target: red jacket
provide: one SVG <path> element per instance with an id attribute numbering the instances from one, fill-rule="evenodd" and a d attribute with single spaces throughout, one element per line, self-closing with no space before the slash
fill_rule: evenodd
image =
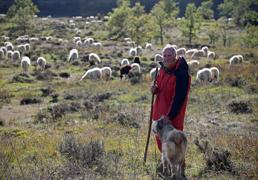
<path id="1" fill-rule="evenodd" d="M 156 93 L 155 91 L 156 96 L 154 104 L 152 118 L 154 121 L 159 119 L 163 115 L 168 115 L 171 120 L 172 125 L 177 129 L 183 130 L 184 126 L 184 117 L 190 88 L 191 78 L 188 72 L 188 66 L 184 58 L 180 57 L 174 69 L 169 71 L 163 67 L 161 68 L 157 77 L 157 88 Z"/>

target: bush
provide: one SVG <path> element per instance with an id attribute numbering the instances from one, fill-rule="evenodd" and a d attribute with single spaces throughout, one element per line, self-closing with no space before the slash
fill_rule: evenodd
<path id="1" fill-rule="evenodd" d="M 251 106 L 250 103 L 251 102 L 244 101 L 240 101 L 234 100 L 232 101 L 228 104 L 228 106 L 229 110 L 234 113 L 238 114 L 243 113 L 252 113 L 252 110 L 250 106 Z"/>

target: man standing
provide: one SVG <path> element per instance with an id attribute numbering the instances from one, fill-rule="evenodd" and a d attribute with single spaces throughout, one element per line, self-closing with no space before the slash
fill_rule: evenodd
<path id="1" fill-rule="evenodd" d="M 183 131 L 184 125 L 184 119 L 190 86 L 191 82 L 191 78 L 188 72 L 188 65 L 183 57 L 177 57 L 176 52 L 174 48 L 170 46 L 166 46 L 163 50 L 163 59 L 162 66 L 158 74 L 157 78 L 156 85 L 151 86 L 151 92 L 156 95 L 155 101 L 153 107 L 153 112 L 152 117 L 153 121 L 157 121 L 162 117 L 164 117 L 165 123 L 170 123 L 177 129 Z M 161 152 L 161 143 L 160 138 L 156 135 L 156 141 L 159 149 Z"/>

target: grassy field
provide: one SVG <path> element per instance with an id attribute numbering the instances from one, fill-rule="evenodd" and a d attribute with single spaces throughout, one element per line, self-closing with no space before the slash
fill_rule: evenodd
<path id="1" fill-rule="evenodd" d="M 148 74 L 155 53 L 160 53 L 161 46 L 154 44 L 154 51 L 143 53 L 143 75 L 138 81 L 126 80 L 120 80 L 118 69 L 120 60 L 128 55 L 128 49 L 121 40 L 111 41 L 105 38 L 108 33 L 102 24 L 88 27 L 81 21 L 76 22 L 82 31 L 81 38 L 89 34 L 103 43 L 103 48 L 98 51 L 90 48 L 78 47 L 80 59 L 89 52 L 97 52 L 104 63 L 99 66 L 108 65 L 114 70 L 112 81 L 78 81 L 84 72 L 90 68 L 89 63 L 80 61 L 79 65 L 66 62 L 70 47 L 75 47 L 71 39 L 76 36 L 73 29 L 67 27 L 57 28 L 58 23 L 68 20 L 63 18 L 46 21 L 36 20 L 36 27 L 31 36 L 50 36 L 67 39 L 68 43 L 57 43 L 56 38 L 50 42 L 42 41 L 31 44 L 30 56 L 32 61 L 29 78 L 21 76 L 22 71 L 19 65 L 13 65 L 9 59 L 0 59 L 0 179 L 163 179 L 156 174 L 156 169 L 160 161 L 160 156 L 152 134 L 149 149 L 147 163 L 143 165 L 143 155 L 146 141 L 150 109 L 151 96 L 149 89 L 151 82 Z M 205 58 L 200 60 L 200 68 L 209 65 L 218 67 L 221 71 L 220 82 L 213 84 L 202 85 L 195 82 L 196 71 L 192 71 L 192 83 L 185 123 L 185 130 L 188 140 L 188 145 L 186 157 L 186 174 L 189 179 L 257 179 L 258 139 L 258 50 L 242 47 L 237 42 L 230 47 L 223 47 L 219 44 L 211 50 L 216 51 L 217 57 L 215 61 L 209 61 Z M 35 70 L 35 61 L 39 55 L 44 56 L 52 67 L 45 71 L 44 78 L 40 80 L 40 73 Z M 243 54 L 246 63 L 229 67 L 228 58 L 235 54 Z M 9 35 L 14 43 L 15 35 L 11 34 L 10 24 L 1 23 L 2 34 Z M 70 78 L 64 78 L 59 74 L 65 72 L 69 74 Z M 197 40 L 206 45 L 204 35 Z M 180 38 L 173 44 L 181 42 Z M 170 36 L 177 37 L 177 33 Z M 181 47 L 185 44 L 177 44 Z M 0 45 L 5 41 L 1 40 Z"/>

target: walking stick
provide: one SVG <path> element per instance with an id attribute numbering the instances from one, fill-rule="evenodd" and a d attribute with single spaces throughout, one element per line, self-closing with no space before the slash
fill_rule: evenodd
<path id="1" fill-rule="evenodd" d="M 151 105 L 151 109 L 149 122 L 149 126 L 148 131 L 147 140 L 145 148 L 144 157 L 144 163 L 145 163 L 147 158 L 147 154 L 149 142 L 151 130 L 152 118 L 153 106 L 154 98 L 154 94 L 152 94 Z M 154 85 L 156 84 L 158 71 L 158 67 L 156 67 L 155 78 L 153 84 Z"/>

